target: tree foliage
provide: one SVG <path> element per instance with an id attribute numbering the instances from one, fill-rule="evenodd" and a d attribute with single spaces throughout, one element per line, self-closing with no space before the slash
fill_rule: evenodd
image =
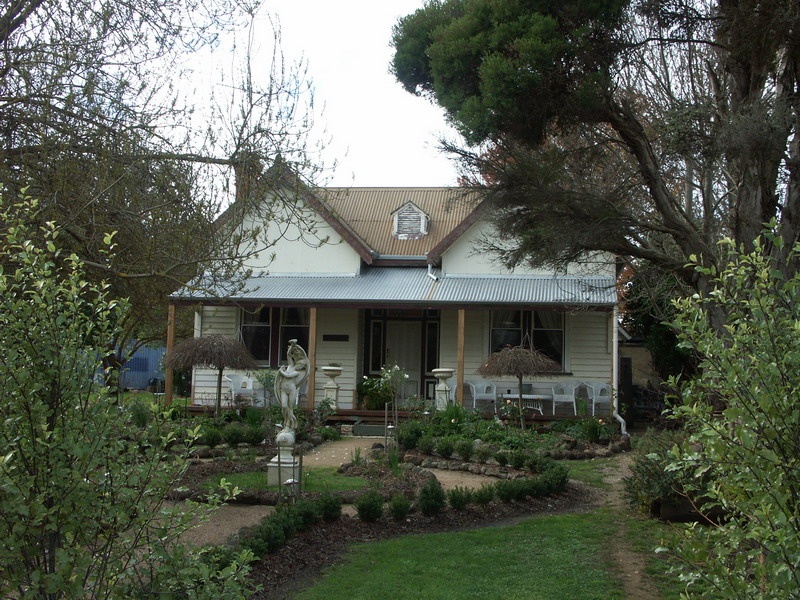
<path id="1" fill-rule="evenodd" d="M 263 166 L 280 158 L 309 180 L 318 172 L 306 140 L 312 121 L 310 110 L 313 101 L 302 64 L 288 65 L 281 54 L 279 29 L 262 50 L 252 35 L 259 2 L 174 0 L 121 1 L 115 0 L 20 0 L 0 7 L 0 178 L 11 199 L 24 190 L 40 199 L 39 225 L 51 220 L 61 224 L 61 245 L 81 257 L 92 280 L 108 280 L 113 296 L 130 298 L 132 306 L 120 331 L 119 347 L 132 338 L 146 341 L 163 339 L 166 322 L 166 295 L 202 271 L 217 279 L 233 279 L 247 257 L 235 252 L 242 234 L 215 223 L 240 188 L 248 189 L 248 181 L 261 177 Z M 218 48 L 231 51 L 232 72 L 204 73 Z M 268 252 L 274 241 L 263 230 L 251 232 L 250 252 Z M 103 254 L 105 235 L 116 231 L 114 257 Z M 220 38 L 236 31 L 235 48 L 220 47 Z M 262 222 L 275 219 L 275 205 L 263 208 Z M 239 192 L 240 205 L 256 199 Z M 219 85 L 203 87 L 202 82 L 219 78 Z M 281 201 L 292 204 L 292 193 L 286 193 Z"/>
<path id="2" fill-rule="evenodd" d="M 167 414 L 157 413 L 145 424 L 129 406 L 119 404 L 104 389 L 94 385 L 108 342 L 126 312 L 126 304 L 111 297 L 107 286 L 90 282 L 77 255 L 60 250 L 61 232 L 52 223 L 37 231 L 29 223 L 37 220 L 24 201 L 0 212 L 5 226 L 0 245 L 5 260 L 0 270 L 0 384 L 0 413 L 0 596 L 18 598 L 131 598 L 173 593 L 182 598 L 243 597 L 242 577 L 251 558 L 245 554 L 218 561 L 205 551 L 182 548 L 178 536 L 210 510 L 193 504 L 168 506 L 165 502 L 167 492 L 184 469 L 188 447 L 197 432 L 181 432 Z"/>
<path id="3" fill-rule="evenodd" d="M 394 73 L 406 89 L 437 101 L 475 149 L 445 143 L 445 147 L 459 155 L 474 184 L 494 201 L 497 226 L 511 238 L 507 243 L 486 242 L 508 264 L 562 265 L 593 251 L 607 251 L 629 259 L 650 262 L 677 275 L 696 290 L 707 286 L 704 274 L 685 268 L 688 256 L 695 255 L 707 266 L 718 262 L 716 241 L 727 235 L 749 249 L 765 223 L 774 221 L 783 245 L 766 242 L 762 249 L 778 257 L 780 268 L 791 274 L 798 264 L 784 253 L 800 235 L 800 154 L 797 94 L 800 89 L 800 5 L 794 1 L 660 0 L 550 1 L 538 0 L 431 0 L 421 9 L 401 19 L 394 29 Z"/>
<path id="4" fill-rule="evenodd" d="M 686 472 L 688 482 L 704 481 L 702 511 L 721 509 L 725 518 L 719 523 L 687 528 L 675 552 L 683 561 L 679 573 L 691 592 L 712 589 L 714 598 L 796 598 L 800 587 L 800 461 L 798 451 L 800 432 L 800 311 L 797 300 L 800 289 L 800 274 L 784 277 L 774 257 L 765 257 L 762 244 L 769 242 L 756 239 L 753 252 L 736 252 L 732 241 L 725 242 L 730 263 L 720 270 L 699 266 L 714 284 L 710 293 L 677 300 L 679 313 L 675 321 L 683 346 L 700 357 L 700 375 L 682 387 L 682 405 L 675 412 L 691 435 L 686 445 L 674 448 L 671 469 Z M 721 307 L 728 316 L 723 337 L 703 317 L 712 307 Z M 789 259 L 796 259 L 800 249 L 800 243 L 786 252 Z M 772 237 L 772 243 L 781 244 L 780 238 Z"/>

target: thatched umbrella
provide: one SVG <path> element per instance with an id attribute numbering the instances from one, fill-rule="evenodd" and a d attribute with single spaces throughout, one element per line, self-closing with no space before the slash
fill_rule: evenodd
<path id="1" fill-rule="evenodd" d="M 165 357 L 165 363 L 168 368 L 187 369 L 198 366 L 202 366 L 216 369 L 218 373 L 215 413 L 218 418 L 221 407 L 221 394 L 223 373 L 226 368 L 237 369 L 256 369 L 258 365 L 245 346 L 235 339 L 224 335 L 208 335 L 201 337 L 187 339 L 180 342 Z"/>
<path id="2" fill-rule="evenodd" d="M 538 350 L 522 346 L 509 346 L 499 351 L 492 353 L 487 360 L 476 370 L 482 377 L 491 378 L 510 376 L 516 377 L 518 381 L 518 405 L 521 424 L 524 429 L 524 418 L 522 412 L 522 386 L 524 377 L 535 377 L 546 373 L 559 372 L 561 369 L 560 365 Z"/>

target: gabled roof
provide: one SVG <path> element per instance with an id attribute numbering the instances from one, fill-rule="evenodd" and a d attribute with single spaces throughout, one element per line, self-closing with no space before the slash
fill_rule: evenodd
<path id="1" fill-rule="evenodd" d="M 310 188 L 280 157 L 266 172 L 256 177 L 256 182 L 236 182 L 250 193 L 288 193 L 307 204 L 353 248 L 366 265 L 438 265 L 442 255 L 482 214 L 477 192 L 454 187 L 400 188 Z M 393 212 L 410 203 L 428 216 L 427 234 L 413 239 L 397 239 L 393 234 Z M 238 198 L 217 220 L 218 227 L 235 220 L 243 209 Z"/>
<path id="2" fill-rule="evenodd" d="M 442 252 L 437 253 L 434 260 L 429 260 L 430 253 L 444 244 L 448 246 L 455 240 L 452 233 L 465 231 L 463 224 L 475 221 L 469 218 L 477 211 L 474 204 L 475 195 L 466 195 L 462 188 L 327 188 L 316 191 L 322 201 L 331 208 L 334 217 L 349 225 L 355 233 L 376 255 L 372 264 L 387 264 L 394 261 L 410 261 L 435 264 Z M 412 239 L 399 239 L 392 234 L 394 212 L 408 203 L 412 204 L 429 217 L 428 234 Z"/>

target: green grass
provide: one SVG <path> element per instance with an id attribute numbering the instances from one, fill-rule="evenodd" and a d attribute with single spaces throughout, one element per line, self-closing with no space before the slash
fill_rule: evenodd
<path id="1" fill-rule="evenodd" d="M 312 492 L 339 492 L 366 489 L 370 484 L 365 478 L 348 476 L 337 473 L 335 467 L 316 467 L 312 469 L 304 469 L 303 491 Z M 275 491 L 278 486 L 267 486 L 267 473 L 262 471 L 229 474 L 223 476 L 227 481 L 244 491 Z M 208 481 L 208 487 L 217 487 L 220 477 L 216 476 Z"/>
<path id="2" fill-rule="evenodd" d="M 301 600 L 366 600 L 390 594 L 393 600 L 418 599 L 458 599 L 551 600 L 555 598 L 591 600 L 622 600 L 624 596 L 620 584 L 609 574 L 613 570 L 607 559 L 607 542 L 613 535 L 613 521 L 605 514 L 593 513 L 537 517 L 510 527 L 492 527 L 463 532 L 401 537 L 384 542 L 358 545 L 351 549 L 344 564 L 332 567 L 319 584 L 295 597 Z"/>
<path id="3" fill-rule="evenodd" d="M 574 479 L 601 489 L 609 489 L 611 485 L 603 481 L 603 478 L 617 470 L 616 463 L 618 458 L 614 457 L 598 458 L 583 460 L 562 460 L 556 461 L 569 469 L 569 478 Z"/>

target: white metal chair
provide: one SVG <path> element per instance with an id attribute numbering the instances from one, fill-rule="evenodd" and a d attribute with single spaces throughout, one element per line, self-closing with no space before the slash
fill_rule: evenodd
<path id="1" fill-rule="evenodd" d="M 556 413 L 556 408 L 557 404 L 572 404 L 574 415 L 577 415 L 577 408 L 575 395 L 575 391 L 579 384 L 578 382 L 572 381 L 554 383 L 552 390 L 553 414 L 554 416 Z"/>
<path id="2" fill-rule="evenodd" d="M 228 382 L 231 394 L 231 400 L 235 403 L 237 398 L 244 399 L 255 400 L 256 396 L 256 391 L 254 388 L 254 382 L 253 378 L 237 374 L 230 374 L 225 376 Z"/>
<path id="3" fill-rule="evenodd" d="M 471 381 L 465 381 L 464 384 L 469 388 L 472 400 L 472 408 L 475 409 L 478 401 L 487 401 L 491 404 L 495 404 L 497 395 L 496 386 L 493 381 L 479 380 L 473 380 Z"/>
<path id="4" fill-rule="evenodd" d="M 606 383 L 590 383 L 589 385 L 592 404 L 592 415 L 595 416 L 597 405 L 608 405 L 610 411 L 612 402 L 611 393 L 611 386 Z"/>

